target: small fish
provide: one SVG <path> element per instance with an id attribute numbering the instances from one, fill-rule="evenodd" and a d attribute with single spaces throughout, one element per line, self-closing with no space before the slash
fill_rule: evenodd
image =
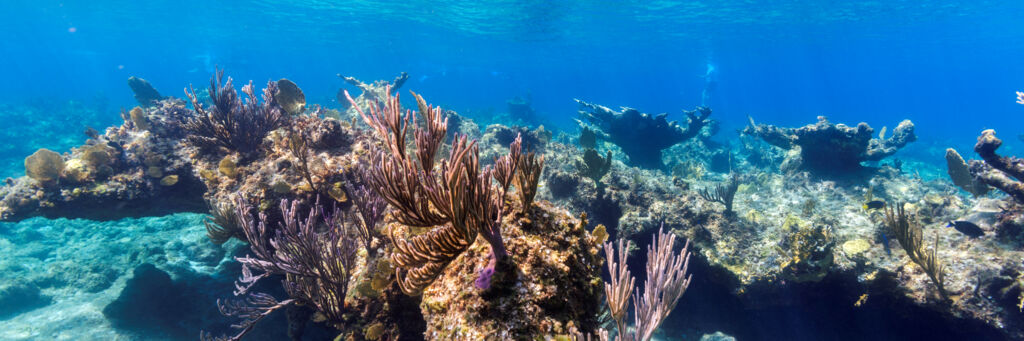
<path id="1" fill-rule="evenodd" d="M 881 233 L 881 237 L 883 241 L 882 243 L 885 251 L 887 254 L 891 256 L 891 250 L 889 244 L 889 240 L 885 233 Z"/>
<path id="2" fill-rule="evenodd" d="M 954 227 L 958 231 L 972 238 L 976 238 L 984 235 L 986 233 L 979 226 L 971 222 L 967 221 L 949 221 L 946 227 Z"/>
<path id="3" fill-rule="evenodd" d="M 881 209 L 885 207 L 885 202 L 880 200 L 873 200 L 867 202 L 863 204 L 863 208 L 864 210 L 875 209 Z"/>

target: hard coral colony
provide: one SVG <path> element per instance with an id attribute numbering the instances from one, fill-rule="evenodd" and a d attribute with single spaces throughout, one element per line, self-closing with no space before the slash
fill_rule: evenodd
<path id="1" fill-rule="evenodd" d="M 620 112 L 580 100 L 579 139 L 531 128 L 494 125 L 482 132 L 470 119 L 432 105 L 414 92 L 416 110 L 403 108 L 399 93 L 408 76 L 371 83 L 342 77 L 363 92 L 357 98 L 341 90 L 342 112 L 308 104 L 299 86 L 287 79 L 268 82 L 259 98 L 251 81 L 238 92 L 219 69 L 212 77 L 206 95 L 189 87 L 186 101 L 161 95 L 139 77 L 129 81 L 141 105 L 124 113 L 122 125 L 91 134 L 85 144 L 63 155 L 43 148 L 25 159 L 25 177 L 9 180 L 0 203 L 0 217 L 7 220 L 90 213 L 107 217 L 208 210 L 205 226 L 210 242 L 224 246 L 233 238 L 248 244 L 232 294 L 215 302 L 221 313 L 237 320 L 231 327 L 201 332 L 202 340 L 240 340 L 284 313 L 293 338 L 312 322 L 339 340 L 435 339 L 440 340 L 600 339 L 651 340 L 691 285 L 690 266 L 700 267 L 710 283 L 730 288 L 745 305 L 755 296 L 783 306 L 794 304 L 792 290 L 847 289 L 837 295 L 851 307 L 940 310 L 943 318 L 969 318 L 1007 327 L 999 332 L 1011 337 L 1024 336 L 1024 327 L 1013 321 L 1024 299 L 1024 267 L 1019 263 L 1024 237 L 1024 160 L 995 153 L 1002 143 L 991 129 L 982 132 L 974 149 L 983 159 L 966 161 L 953 149 L 945 153 L 951 181 L 921 185 L 922 180 L 903 174 L 896 164 L 878 164 L 915 140 L 913 123 L 904 120 L 887 136 L 862 123 L 852 127 L 819 118 L 817 123 L 796 129 L 751 122 L 742 132 L 746 140 L 736 148 L 709 139 L 717 130 L 709 108 L 686 111 L 687 127 L 626 107 Z M 535 114 L 527 100 L 508 102 L 520 122 Z M 645 262 L 644 281 L 638 283 L 629 270 L 628 259 Z M 944 226 L 949 221 L 973 228 L 970 236 Z M 992 187 L 1009 195 L 1005 199 L 986 196 Z M 954 185 L 976 196 L 972 199 L 956 194 Z"/>

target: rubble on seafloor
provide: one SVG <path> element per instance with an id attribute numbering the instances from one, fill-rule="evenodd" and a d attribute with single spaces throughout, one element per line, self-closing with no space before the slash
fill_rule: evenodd
<path id="1" fill-rule="evenodd" d="M 901 123 L 890 137 L 872 138 L 873 132 L 867 125 L 851 128 L 826 122 L 799 129 L 752 125 L 747 132 L 775 142 L 758 131 L 788 132 L 787 149 L 799 144 L 801 129 L 840 129 L 853 141 L 840 161 L 811 161 L 830 156 L 820 153 L 802 155 L 802 164 L 789 167 L 799 154 L 749 140 L 733 145 L 713 142 L 714 131 L 705 125 L 706 113 L 690 117 L 694 128 L 667 146 L 658 145 L 642 154 L 646 169 L 627 166 L 628 153 L 606 134 L 583 139 L 538 128 L 491 125 L 482 130 L 470 119 L 448 112 L 449 139 L 457 132 L 479 139 L 480 163 L 491 164 L 519 136 L 525 149 L 545 156 L 537 202 L 530 207 L 512 206 L 501 228 L 515 269 L 516 283 L 495 292 L 474 288 L 475 272 L 488 262 L 488 243 L 475 242 L 449 264 L 420 297 L 405 296 L 398 287 L 383 234 L 358 254 L 344 306 L 351 312 L 341 321 L 328 321 L 342 339 L 371 340 L 420 334 L 429 339 L 506 339 L 528 335 L 561 336 L 577 330 L 591 331 L 599 327 L 602 287 L 598 246 L 604 239 L 626 238 L 641 242 L 661 225 L 692 242 L 698 262 L 718 275 L 705 280 L 729 289 L 736 299 L 751 305 L 796 304 L 786 288 L 838 282 L 854 308 L 904 302 L 891 308 L 924 308 L 949 321 L 976 320 L 1007 338 L 1024 337 L 1019 307 L 1024 289 L 1024 222 L 1022 205 L 998 193 L 968 197 L 946 179 L 923 179 L 887 165 L 863 170 L 857 179 L 821 178 L 822 171 L 890 156 L 913 138 L 913 125 Z M 179 121 L 194 113 L 183 100 L 167 97 L 125 113 L 123 125 L 106 129 L 70 151 L 40 152 L 25 161 L 30 175 L 11 180 L 0 191 L 0 219 L 14 221 L 36 216 L 108 219 L 182 211 L 201 211 L 234 203 L 240 195 L 273 223 L 283 219 L 275 209 L 283 198 L 312 204 L 317 198 L 351 212 L 353 189 L 379 145 L 350 106 L 340 112 L 296 102 L 288 108 L 288 125 L 269 130 L 252 151 L 190 144 Z M 944 266 L 944 283 L 949 299 L 944 299 L 923 269 L 911 261 L 885 228 L 884 210 L 865 205 L 877 201 L 904 206 Z M 350 77 L 345 80 L 364 91 L 354 101 L 359 107 L 397 90 L 408 76 L 403 74 L 393 82 L 364 83 Z M 976 239 L 946 225 L 951 221 L 970 221 L 986 233 Z M 379 230 L 387 232 L 397 219 L 389 214 Z M 723 195 L 708 195 L 734 178 L 738 186 L 722 186 Z M 304 319 L 321 323 L 324 317 L 310 312 Z M 972 163 L 975 173 L 983 169 L 982 164 Z M 234 230 L 228 238 L 245 236 Z"/>

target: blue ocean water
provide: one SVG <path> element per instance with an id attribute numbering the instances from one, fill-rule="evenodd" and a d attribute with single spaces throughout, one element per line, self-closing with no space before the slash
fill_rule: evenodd
<path id="1" fill-rule="evenodd" d="M 336 73 L 365 79 L 390 79 L 401 71 L 410 72 L 412 88 L 457 111 L 483 111 L 501 107 L 509 97 L 531 95 L 536 111 L 569 128 L 576 109 L 571 98 L 592 99 L 610 106 L 626 105 L 680 119 L 680 110 L 700 103 L 707 63 L 716 66 L 719 84 L 712 103 L 718 119 L 743 125 L 748 114 L 759 121 L 790 125 L 810 123 L 820 114 L 840 123 L 866 121 L 876 128 L 910 117 L 918 126 L 921 139 L 944 139 L 967 146 L 981 129 L 1021 126 L 1021 112 L 1012 100 L 1024 73 L 1024 29 L 1018 17 L 1024 5 L 1017 2 L 963 1 L 930 2 L 900 1 L 843 2 L 823 1 L 774 1 L 766 4 L 744 1 L 486 1 L 469 4 L 457 1 L 256 1 L 245 3 L 198 1 L 5 1 L 0 12 L 2 68 L 5 81 L 0 84 L 0 100 L 10 104 L 38 98 L 50 103 L 104 98 L 107 105 L 96 125 L 114 120 L 117 108 L 134 105 L 124 80 L 132 74 L 149 80 L 163 93 L 181 97 L 183 84 L 205 84 L 214 67 L 221 66 L 237 79 L 265 80 L 286 77 L 300 83 L 312 103 L 336 104 L 335 93 L 342 84 Z"/>
<path id="2" fill-rule="evenodd" d="M 970 1 L 629 1 L 271 1 L 42 1 L 8 0 L 0 4 L 0 121 L 0 177 L 24 176 L 23 158 L 39 147 L 62 151 L 82 143 L 86 127 L 101 128 L 121 123 L 120 110 L 137 105 L 125 82 L 131 75 L 145 78 L 165 95 L 184 97 L 184 86 L 206 87 L 215 68 L 224 68 L 236 81 L 290 79 L 301 86 L 309 102 L 339 108 L 336 93 L 345 86 L 339 74 L 365 80 L 392 79 L 402 71 L 411 74 L 406 88 L 423 94 L 432 102 L 485 122 L 514 96 L 531 98 L 533 108 L 556 130 L 576 131 L 577 98 L 613 107 L 628 106 L 650 113 L 668 113 L 670 119 L 685 120 L 681 110 L 707 103 L 724 126 L 716 139 L 732 140 L 750 117 L 759 122 L 793 127 L 815 122 L 818 115 L 849 124 L 865 121 L 877 129 L 912 119 L 920 140 L 901 153 L 925 163 L 944 164 L 936 152 L 951 146 L 968 155 L 980 130 L 994 128 L 1002 134 L 1006 154 L 1021 154 L 1024 107 L 1014 103 L 1015 91 L 1024 91 L 1024 2 Z M 713 68 L 714 86 L 706 100 L 701 97 L 708 89 L 708 68 Z M 25 229 L 14 225 L 0 227 L 0 232 Z M 191 229 L 198 230 L 197 217 L 189 216 Z"/>

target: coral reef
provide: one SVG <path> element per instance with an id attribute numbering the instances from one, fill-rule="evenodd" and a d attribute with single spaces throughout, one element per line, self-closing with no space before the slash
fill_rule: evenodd
<path id="1" fill-rule="evenodd" d="M 877 161 L 892 155 L 907 144 L 916 140 L 913 123 L 909 120 L 902 121 L 892 132 L 892 136 L 886 137 L 884 128 L 877 138 L 873 138 L 874 130 L 864 122 L 860 123 L 855 127 L 850 127 L 843 124 L 833 124 L 823 116 L 819 116 L 817 123 L 798 128 L 783 128 L 766 124 L 756 124 L 750 119 L 751 124 L 744 128 L 743 134 L 755 136 L 772 145 L 799 153 L 799 159 L 791 157 L 782 163 L 785 170 L 806 170 L 818 175 L 827 177 L 855 173 L 863 169 L 861 162 L 868 161 Z"/>
<path id="2" fill-rule="evenodd" d="M 267 225 L 269 216 L 261 212 L 258 224 L 248 212 L 253 209 L 239 196 L 236 208 L 242 230 L 254 256 L 236 258 L 242 265 L 242 275 L 236 283 L 235 296 L 241 296 L 245 298 L 217 302 L 222 314 L 241 318 L 237 333 L 231 336 L 215 337 L 204 335 L 202 339 L 219 340 L 239 340 L 261 320 L 277 310 L 295 304 L 312 308 L 325 320 L 332 324 L 345 322 L 345 302 L 354 270 L 358 242 L 349 237 L 352 227 L 344 221 L 339 209 L 329 212 L 318 202 L 308 209 L 308 215 L 304 218 L 300 216 L 301 202 L 281 200 L 280 212 L 284 220 L 274 236 L 270 236 L 272 228 Z M 271 276 L 286 276 L 283 285 L 290 298 L 278 301 L 271 294 L 250 291 L 260 280 Z"/>
<path id="3" fill-rule="evenodd" d="M 86 217 L 96 219 L 113 219 L 130 216 L 157 215 L 185 211 L 198 211 L 202 209 L 201 195 L 205 190 L 199 180 L 192 175 L 188 152 L 182 146 L 182 135 L 175 136 L 162 126 L 169 115 L 178 115 L 184 110 L 182 101 L 167 98 L 156 106 L 138 110 L 150 125 L 150 130 L 141 129 L 129 116 L 120 126 L 108 128 L 103 134 L 97 132 L 82 145 L 65 155 L 43 152 L 26 160 L 26 170 L 29 175 L 41 178 L 43 182 L 26 177 L 9 180 L 8 186 L 0 187 L 0 218 L 7 220 L 18 220 L 38 215 L 54 217 Z M 162 196 L 163 200 L 145 200 Z"/>
<path id="4" fill-rule="evenodd" d="M 1024 269 L 1019 260 L 1024 253 L 1007 250 L 1004 243 L 988 236 L 973 240 L 952 228 L 943 227 L 951 220 L 969 220 L 988 232 L 998 228 L 1009 229 L 1010 222 L 1000 223 L 1000 217 L 1014 221 L 1016 216 L 1005 214 L 1008 205 L 991 202 L 974 204 L 958 196 L 952 184 L 939 180 L 927 180 L 903 174 L 883 165 L 860 185 L 846 186 L 805 173 L 789 174 L 766 173 L 742 159 L 736 166 L 748 179 L 737 186 L 731 217 L 689 188 L 710 188 L 730 180 L 727 174 L 686 170 L 675 175 L 624 166 L 616 160 L 614 170 L 600 179 L 600 185 L 576 171 L 575 160 L 584 153 L 580 148 L 555 141 L 547 145 L 546 164 L 539 197 L 574 211 L 587 213 L 590 222 L 605 224 L 613 238 L 626 238 L 639 243 L 663 222 L 666 228 L 688 238 L 699 261 L 727 280 L 714 282 L 734 293 L 741 304 L 787 311 L 807 302 L 794 299 L 795 292 L 818 289 L 831 295 L 850 295 L 849 307 L 867 292 L 865 305 L 898 314 L 927 310 L 935 319 L 963 325 L 965 320 L 977 321 L 969 329 L 945 332 L 1024 335 L 1016 319 L 1019 290 L 1010 288 L 1018 271 Z M 911 202 L 907 207 L 928 234 L 937 233 L 940 241 L 936 257 L 945 263 L 944 286 L 953 302 L 942 300 L 928 274 L 906 257 L 896 257 L 895 235 L 885 232 L 885 218 L 879 209 L 863 209 L 864 203 L 875 200 Z M 985 298 L 986 294 L 1001 297 L 994 302 Z M 930 250 L 934 241 L 930 235 L 925 250 Z M 732 323 L 723 317 L 718 323 Z"/>
<path id="5" fill-rule="evenodd" d="M 639 112 L 635 109 L 624 107 L 620 113 L 606 107 L 575 99 L 582 109 L 578 112 L 582 120 L 577 121 L 582 125 L 587 126 L 600 134 L 601 138 L 609 141 L 619 146 L 629 159 L 629 163 L 639 167 L 656 169 L 664 167 L 661 154 L 662 150 L 671 146 L 695 137 L 708 122 L 708 117 L 711 113 L 710 108 L 700 107 L 693 111 L 684 111 L 687 117 L 687 128 L 682 128 L 674 121 L 666 121 L 667 113 L 654 116 Z"/>
<path id="6" fill-rule="evenodd" d="M 481 290 L 467 283 L 473 280 L 476 269 L 490 262 L 488 246 L 480 243 L 472 246 L 446 268 L 442 276 L 423 291 L 421 307 L 427 320 L 426 338 L 442 340 L 502 340 L 569 335 L 573 329 L 591 334 L 599 324 L 595 312 L 600 309 L 600 261 L 598 238 L 585 230 L 586 221 L 577 219 L 545 202 L 536 202 L 531 210 L 525 211 L 518 206 L 509 211 L 521 213 L 506 215 L 502 227 L 502 233 L 508 252 L 509 264 L 514 264 L 514 282 L 488 290 Z"/>
<path id="7" fill-rule="evenodd" d="M 794 129 L 752 124 L 735 146 L 710 139 L 717 129 L 706 108 L 690 113 L 686 129 L 628 108 L 620 112 L 585 103 L 580 137 L 538 129 L 492 125 L 482 132 L 472 120 L 430 105 L 416 94 L 417 109 L 403 109 L 394 90 L 409 78 L 405 74 L 392 83 L 346 80 L 364 91 L 357 99 L 344 92 L 344 113 L 306 104 L 294 82 L 270 82 L 259 100 L 251 84 L 243 88 L 244 101 L 219 71 L 212 79 L 209 106 L 191 88 L 186 94 L 197 110 L 190 110 L 181 99 L 167 98 L 125 112 L 120 125 L 89 133 L 86 142 L 26 159 L 27 174 L 0 188 L 0 214 L 4 220 L 89 214 L 106 219 L 173 211 L 210 212 L 209 218 L 189 213 L 187 222 L 168 217 L 159 228 L 140 223 L 136 233 L 188 238 L 187 242 L 160 242 L 120 232 L 101 231 L 93 244 L 73 246 L 74 261 L 66 253 L 23 251 L 8 244 L 42 244 L 2 235 L 0 247 L 14 258 L 0 260 L 0 301 L 23 295 L 29 310 L 14 317 L 20 324 L 56 305 L 72 305 L 68 287 L 121 299 L 108 318 L 148 326 L 174 336 L 169 323 L 143 308 L 171 297 L 206 307 L 190 317 L 188 333 L 251 339 L 301 338 L 303 334 L 342 340 L 438 339 L 451 340 L 562 339 L 597 333 L 615 319 L 621 338 L 647 340 L 660 323 L 669 335 L 723 317 L 693 312 L 717 303 L 726 311 L 789 311 L 815 300 L 815 311 L 889 317 L 899 324 L 916 315 L 940 322 L 933 332 L 1019 338 L 1024 335 L 1018 306 L 1024 294 L 1023 210 L 1013 193 L 1018 160 L 994 154 L 1000 143 L 992 131 L 978 140 L 983 161 L 949 157 L 951 177 L 971 180 L 1002 179 L 1011 199 L 961 196 L 954 184 L 933 178 L 938 171 L 924 167 L 920 176 L 884 164 L 851 185 L 816 175 L 831 168 L 884 158 L 914 139 L 910 121 L 874 139 L 870 127 L 820 124 Z M 42 240 L 83 233 L 45 227 L 31 220 L 0 227 Z M 608 239 L 620 241 L 618 250 L 606 248 L 615 290 L 602 293 L 600 246 Z M 625 258 L 647 262 L 646 281 L 630 288 Z M 89 260 L 124 247 L 130 255 L 113 260 L 119 271 Z M 983 233 L 969 236 L 945 225 L 950 221 L 970 222 Z M 112 221 L 110 231 L 128 231 L 137 221 Z M 636 312 L 633 329 L 625 326 L 630 295 Z M 629 245 L 652 245 L 647 253 L 629 254 Z M 49 268 L 46 276 L 26 276 L 26 268 Z M 601 316 L 602 294 L 607 294 L 611 316 Z M 883 202 L 907 202 L 887 214 Z M 166 288 L 165 296 L 138 287 Z M 634 131 L 644 131 L 643 139 L 628 141 Z M 674 238 L 688 240 L 681 253 Z M 698 274 L 691 288 L 687 270 Z M 665 164 L 673 166 L 670 175 L 658 169 Z M 810 172 L 774 172 L 776 167 Z M 137 280 L 126 277 L 138 266 Z M 905 251 L 889 248 L 896 241 Z"/>

